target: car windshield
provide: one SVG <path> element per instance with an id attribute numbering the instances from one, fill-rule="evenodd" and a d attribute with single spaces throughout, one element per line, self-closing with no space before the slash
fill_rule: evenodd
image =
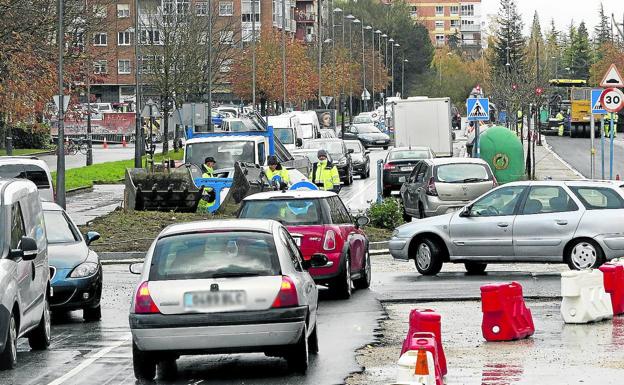
<path id="1" fill-rule="evenodd" d="M 326 150 L 329 154 L 342 154 L 343 150 L 342 143 L 338 141 L 308 141 L 304 143 L 303 147 L 307 149 L 322 149 Z"/>
<path id="2" fill-rule="evenodd" d="M 363 152 L 362 149 L 360 142 L 352 141 L 354 142 L 345 142 L 345 145 L 349 151 L 350 150 L 353 149 L 355 153 L 359 153 Z"/>
<path id="3" fill-rule="evenodd" d="M 389 156 L 389 160 L 414 160 L 429 159 L 431 154 L 426 150 L 401 150 L 399 151 L 394 151 L 390 152 Z"/>
<path id="4" fill-rule="evenodd" d="M 437 181 L 445 183 L 460 183 L 481 182 L 491 180 L 488 172 L 484 165 L 479 164 L 459 163 L 455 164 L 442 165 L 437 167 Z"/>
<path id="5" fill-rule="evenodd" d="M 157 241 L 153 254 L 149 276 L 152 281 L 163 280 L 207 279 L 223 277 L 250 276 L 270 276 L 279 274 L 280 268 L 278 257 L 272 234 L 249 231 L 217 231 L 176 235 L 165 237 Z"/>
<path id="6" fill-rule="evenodd" d="M 48 244 L 73 243 L 80 240 L 79 233 L 66 217 L 62 211 L 55 210 L 53 211 L 44 211 L 44 218 Z"/>
<path id="7" fill-rule="evenodd" d="M 19 178 L 31 180 L 39 188 L 49 188 L 50 186 L 46 172 L 38 166 L 30 164 L 6 164 L 0 166 L 0 178 Z"/>
<path id="8" fill-rule="evenodd" d="M 370 133 L 380 133 L 380 132 L 375 126 L 371 125 L 363 125 L 357 127 L 358 133 L 365 133 L 363 134 Z"/>
<path id="9" fill-rule="evenodd" d="M 203 164 L 206 157 L 210 156 L 216 159 L 216 163 L 215 169 L 233 168 L 236 161 L 251 163 L 256 163 L 255 159 L 254 142 L 250 141 L 240 141 L 236 142 L 230 141 L 215 141 L 211 142 L 195 143 L 186 145 L 186 156 L 185 154 L 186 163 L 191 163 L 199 166 Z"/>
<path id="10" fill-rule="evenodd" d="M 245 201 L 238 218 L 257 219 L 272 219 L 278 221 L 287 226 L 300 225 L 315 225 L 322 224 L 322 219 L 319 201 L 316 199 L 276 199 L 272 200 L 253 200 Z"/>
<path id="11" fill-rule="evenodd" d="M 368 123 L 369 124 L 373 124 L 373 121 L 371 117 L 369 116 L 356 116 L 355 118 L 354 116 L 353 123 L 356 124 L 364 124 Z"/>
<path id="12" fill-rule="evenodd" d="M 293 129 L 291 128 L 274 128 L 274 132 L 276 137 L 284 144 L 294 144 L 294 140 Z"/>
<path id="13" fill-rule="evenodd" d="M 229 122 L 230 131 L 233 132 L 243 132 L 251 130 L 247 127 L 247 126 L 243 121 L 235 120 Z"/>
<path id="14" fill-rule="evenodd" d="M 301 124 L 302 136 L 303 139 L 312 139 L 314 135 L 313 134 L 313 128 L 312 124 Z"/>

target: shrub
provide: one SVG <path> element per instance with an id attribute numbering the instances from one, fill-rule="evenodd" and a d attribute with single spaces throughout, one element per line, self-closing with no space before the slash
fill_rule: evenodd
<path id="1" fill-rule="evenodd" d="M 51 139 L 49 127 L 39 124 L 33 125 L 19 125 L 12 127 L 13 146 L 16 148 L 45 149 L 50 146 Z"/>
<path id="2" fill-rule="evenodd" d="M 386 198 L 380 203 L 372 203 L 367 212 L 367 216 L 370 218 L 372 226 L 392 230 L 403 223 L 402 214 L 402 207 L 400 201 L 395 198 Z"/>

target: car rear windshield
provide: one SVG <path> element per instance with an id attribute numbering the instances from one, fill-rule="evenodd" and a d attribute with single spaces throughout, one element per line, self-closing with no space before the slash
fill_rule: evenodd
<path id="1" fill-rule="evenodd" d="M 355 118 L 354 116 L 353 123 L 356 124 L 363 124 L 368 123 L 372 124 L 373 122 L 372 118 L 368 116 L 356 116 Z"/>
<path id="2" fill-rule="evenodd" d="M 361 145 L 359 141 L 353 141 L 351 142 L 345 142 L 346 148 L 349 150 L 353 149 L 355 153 L 358 153 L 363 152 L 362 149 Z"/>
<path id="3" fill-rule="evenodd" d="M 78 232 L 72 224 L 66 218 L 62 211 L 44 211 L 44 217 L 47 239 L 49 244 L 72 243 L 79 241 L 80 239 Z"/>
<path id="4" fill-rule="evenodd" d="M 394 151 L 390 152 L 389 156 L 389 160 L 416 160 L 427 159 L 430 157 L 428 151 L 424 150 L 406 150 L 402 151 Z"/>
<path id="5" fill-rule="evenodd" d="M 278 221 L 284 225 L 288 226 L 301 225 L 315 225 L 322 224 L 322 218 L 320 204 L 317 199 L 276 199 L 272 200 L 253 200 L 245 201 L 239 214 L 239 218 L 256 219 L 270 219 Z"/>
<path id="6" fill-rule="evenodd" d="M 157 241 L 152 258 L 149 280 L 169 280 L 202 279 L 233 277 L 278 275 L 280 271 L 279 260 L 272 234 L 249 231 L 220 231 L 216 232 L 189 233 L 165 237 Z"/>
<path id="7" fill-rule="evenodd" d="M 0 178 L 19 178 L 31 180 L 39 188 L 49 188 L 50 185 L 46 171 L 39 166 L 26 164 L 6 164 L 0 166 Z"/>
<path id="8" fill-rule="evenodd" d="M 294 140 L 293 129 L 291 128 L 274 128 L 274 132 L 276 137 L 284 144 L 294 144 Z"/>
<path id="9" fill-rule="evenodd" d="M 624 208 L 624 200 L 614 189 L 603 187 L 588 187 L 572 186 L 570 188 L 577 197 L 588 210 L 615 209 L 620 209 Z"/>
<path id="10" fill-rule="evenodd" d="M 337 141 L 309 141 L 303 143 L 303 148 L 308 149 L 323 149 L 332 154 L 342 154 L 343 150 L 342 143 Z"/>
<path id="11" fill-rule="evenodd" d="M 492 180 L 485 166 L 480 164 L 460 163 L 454 164 L 442 165 L 437 167 L 437 181 L 445 183 L 471 183 L 482 182 Z"/>

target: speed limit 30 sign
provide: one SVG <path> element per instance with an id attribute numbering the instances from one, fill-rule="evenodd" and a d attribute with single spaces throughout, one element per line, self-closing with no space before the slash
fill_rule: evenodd
<path id="1" fill-rule="evenodd" d="M 600 101 L 604 109 L 609 112 L 614 113 L 619 112 L 624 106 L 624 93 L 620 90 L 616 88 L 606 88 L 602 93 L 600 97 Z"/>

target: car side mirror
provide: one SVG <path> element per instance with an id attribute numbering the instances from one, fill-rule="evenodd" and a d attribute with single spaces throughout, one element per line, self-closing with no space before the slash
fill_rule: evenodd
<path id="1" fill-rule="evenodd" d="M 347 150 L 349 154 L 352 154 L 356 151 L 353 149 L 349 149 Z"/>
<path id="2" fill-rule="evenodd" d="M 129 272 L 136 275 L 140 275 L 142 272 L 144 263 L 134 263 L 129 265 Z"/>
<path id="3" fill-rule="evenodd" d="M 360 228 L 365 226 L 369 224 L 370 223 L 370 219 L 368 217 L 364 216 L 360 216 L 356 218 L 356 224 L 357 228 Z"/>
<path id="4" fill-rule="evenodd" d="M 101 237 L 99 233 L 94 231 L 88 231 L 86 235 L 86 240 L 85 240 L 88 247 L 92 242 L 93 242 L 100 239 Z"/>
<path id="5" fill-rule="evenodd" d="M 295 144 L 296 142 L 296 146 L 298 147 L 301 147 L 303 144 L 303 140 L 301 138 L 297 138 Z"/>
<path id="6" fill-rule="evenodd" d="M 9 255 L 11 259 L 16 260 L 22 259 L 26 261 L 30 261 L 35 259 L 38 254 L 38 247 L 36 241 L 32 238 L 23 236 L 20 242 L 20 246 L 18 249 L 14 249 L 10 251 Z"/>
<path id="7" fill-rule="evenodd" d="M 471 206 L 467 206 L 463 208 L 459 214 L 460 217 L 470 217 L 471 215 Z"/>
<path id="8" fill-rule="evenodd" d="M 369 150 L 365 150 L 364 153 L 366 155 L 368 155 L 372 152 Z"/>
<path id="9" fill-rule="evenodd" d="M 302 266 L 305 270 L 309 270 L 311 268 L 316 268 L 325 266 L 329 262 L 328 258 L 325 254 L 319 253 L 315 253 L 317 254 L 313 254 L 309 260 L 304 260 L 303 259 Z"/>

